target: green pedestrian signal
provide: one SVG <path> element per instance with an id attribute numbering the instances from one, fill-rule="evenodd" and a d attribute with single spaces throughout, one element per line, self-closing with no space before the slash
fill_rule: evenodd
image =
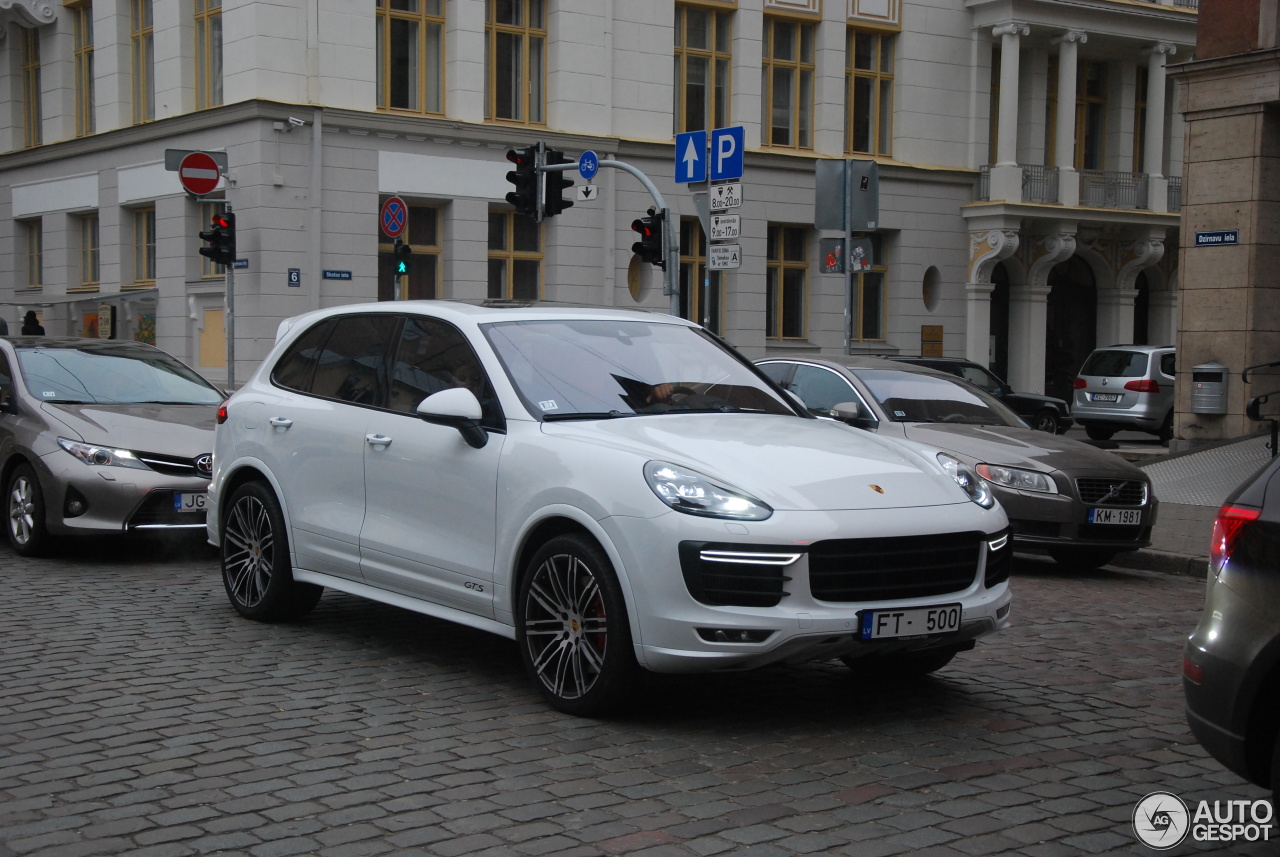
<path id="1" fill-rule="evenodd" d="M 396 266 L 396 275 L 401 276 L 408 275 L 410 271 L 410 258 L 413 252 L 411 247 L 403 242 L 401 239 L 397 238 L 394 244 L 394 258 Z"/>

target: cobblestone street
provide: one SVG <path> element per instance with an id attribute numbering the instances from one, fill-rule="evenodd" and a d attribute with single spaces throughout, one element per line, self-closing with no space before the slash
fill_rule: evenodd
<path id="1" fill-rule="evenodd" d="M 861 682 L 837 662 L 729 675 L 651 678 L 636 708 L 609 722 L 572 719 L 544 707 L 526 681 L 513 642 L 329 591 L 304 624 L 267 626 L 240 619 L 227 603 L 212 555 L 192 547 L 139 563 L 137 544 L 106 550 L 79 548 L 50 560 L 25 560 L 0 552 L 4 599 L 0 638 L 0 857 L 205 854 L 292 855 L 794 855 L 1075 855 L 1155 853 L 1138 844 L 1129 822 L 1135 803 L 1149 791 L 1169 790 L 1186 801 L 1264 798 L 1195 746 L 1184 720 L 1179 675 L 1182 644 L 1203 602 L 1203 581 L 1116 568 L 1077 576 L 1032 558 L 1018 558 L 1013 625 L 931 678 L 908 684 Z M 1274 853 L 1268 844 L 1217 846 L 1222 854 Z M 1206 852 L 1189 840 L 1170 854 Z"/>

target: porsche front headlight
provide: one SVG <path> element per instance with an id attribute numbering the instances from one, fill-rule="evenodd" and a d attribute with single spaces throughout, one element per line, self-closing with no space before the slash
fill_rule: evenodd
<path id="1" fill-rule="evenodd" d="M 956 458 L 945 453 L 938 453 L 937 459 L 944 469 L 965 492 L 969 499 L 983 508 L 991 509 L 995 504 L 995 497 L 990 487 L 973 469 Z"/>
<path id="2" fill-rule="evenodd" d="M 644 475 L 649 486 L 662 501 L 672 508 L 683 513 L 707 517 L 740 520 L 764 520 L 770 517 L 773 510 L 767 504 L 739 490 L 720 484 L 694 470 L 658 461 L 648 461 L 644 467 Z"/>

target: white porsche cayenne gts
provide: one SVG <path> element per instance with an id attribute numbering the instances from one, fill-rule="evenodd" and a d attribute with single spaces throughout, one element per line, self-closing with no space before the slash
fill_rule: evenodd
<path id="1" fill-rule="evenodd" d="M 220 547 L 225 590 L 240 615 L 263 621 L 297 618 L 310 610 L 328 587 L 514 638 L 534 684 L 553 707 L 574 714 L 600 714 L 624 701 L 636 670 L 691 672 L 840 658 L 856 669 L 930 673 L 1008 622 L 1011 555 L 1007 520 L 984 481 L 948 454 L 813 417 L 733 350 L 690 321 L 637 311 L 482 306 L 430 301 L 351 305 L 286 319 L 263 366 L 220 408 L 208 516 L 209 541 Z"/>

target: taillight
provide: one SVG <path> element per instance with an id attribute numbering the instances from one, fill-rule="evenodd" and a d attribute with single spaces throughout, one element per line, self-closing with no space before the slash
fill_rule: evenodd
<path id="1" fill-rule="evenodd" d="M 1158 382 L 1151 380 L 1135 380 L 1125 384 L 1124 389 L 1141 393 L 1159 393 L 1160 390 Z"/>
<path id="2" fill-rule="evenodd" d="M 224 400 L 217 409 L 216 419 L 216 423 L 220 425 L 225 423 L 228 417 L 227 406 L 227 400 Z"/>
<path id="3" fill-rule="evenodd" d="M 1241 535 L 1248 529 L 1248 525 L 1260 516 L 1261 510 L 1225 505 L 1220 509 L 1213 525 L 1210 558 L 1210 566 L 1214 573 L 1219 572 L 1231 556 Z"/>
<path id="4" fill-rule="evenodd" d="M 1074 390 L 1083 389 L 1087 387 L 1087 383 L 1082 377 L 1077 377 L 1074 382 Z"/>
<path id="5" fill-rule="evenodd" d="M 1194 683 L 1199 684 L 1203 683 L 1204 673 L 1203 668 L 1193 662 L 1188 658 L 1184 656 L 1182 670 L 1184 676 Z"/>

